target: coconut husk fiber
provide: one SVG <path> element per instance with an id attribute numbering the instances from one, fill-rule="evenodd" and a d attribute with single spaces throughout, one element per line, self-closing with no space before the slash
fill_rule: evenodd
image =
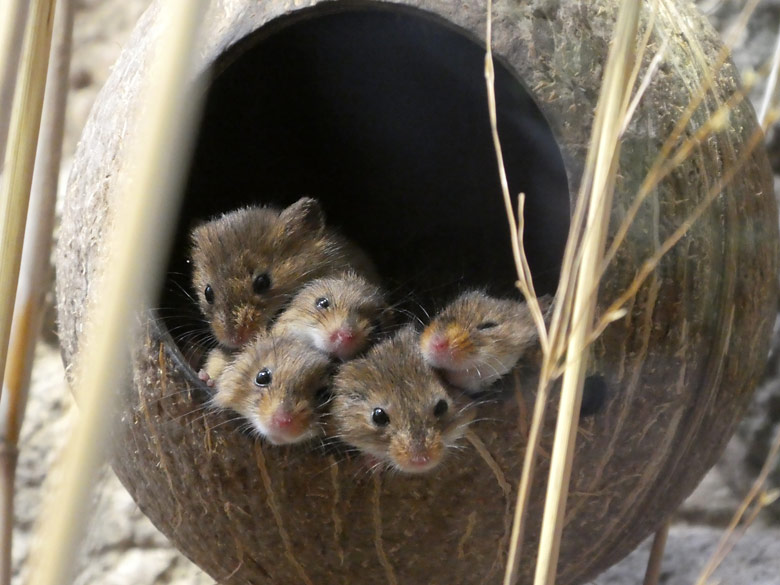
<path id="1" fill-rule="evenodd" d="M 206 18 L 197 74 L 206 80 L 206 103 L 158 309 L 147 314 L 129 355 L 130 381 L 119 387 L 120 409 L 114 429 L 113 467 L 142 510 L 179 549 L 221 584 L 495 584 L 501 581 L 534 388 L 520 388 L 519 399 L 486 406 L 473 429 L 475 438 L 428 475 L 371 474 L 359 458 L 346 458 L 304 446 L 277 447 L 252 439 L 228 415 L 202 409 L 209 392 L 196 376 L 197 358 L 184 333 L 193 304 L 175 290 L 188 287 L 187 232 L 199 221 L 250 202 L 288 204 L 305 194 L 319 198 L 330 222 L 368 251 L 401 304 L 435 310 L 459 290 L 475 285 L 506 295 L 515 279 L 489 131 L 483 73 L 484 3 L 407 0 L 398 2 L 214 0 Z M 745 408 L 764 363 L 776 299 L 777 219 L 770 171 L 763 148 L 746 151 L 757 125 L 752 107 L 745 100 L 734 105 L 727 125 L 705 140 L 651 193 L 599 288 L 598 310 L 603 311 L 727 170 L 744 159 L 744 167 L 641 287 L 624 318 L 612 324 L 593 346 L 588 373 L 604 383 L 603 396 L 580 422 L 557 583 L 581 584 L 626 555 L 679 505 L 717 458 Z M 499 121 L 512 193 L 527 193 L 525 245 L 540 292 L 554 293 L 571 210 L 581 174 L 618 0 L 496 2 L 494 24 Z M 142 95 L 160 29 L 158 1 L 145 13 L 96 104 L 79 145 L 67 191 L 57 261 L 60 336 L 66 364 L 77 359 L 85 312 L 106 257 L 106 237 L 116 222 L 117 197 L 128 170 L 126 156 L 143 111 Z M 689 1 L 660 0 L 644 68 L 665 40 L 666 54 L 623 138 L 610 234 L 614 232 L 663 142 L 702 83 L 712 75 L 714 82 L 682 136 L 690 136 L 740 88 L 731 61 L 715 72 L 720 40 Z M 548 426 L 536 476 L 520 582 L 531 582 L 553 427 Z"/>

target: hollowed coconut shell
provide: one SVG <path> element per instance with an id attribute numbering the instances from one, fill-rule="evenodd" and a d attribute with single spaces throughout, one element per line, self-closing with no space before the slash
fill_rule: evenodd
<path id="1" fill-rule="evenodd" d="M 214 0 L 206 17 L 197 73 L 207 80 L 206 102 L 159 310 L 152 313 L 131 353 L 132 379 L 122 387 L 113 466 L 140 507 L 180 550 L 221 583 L 499 584 L 526 438 L 533 388 L 522 389 L 522 399 L 484 407 L 469 440 L 432 473 L 420 476 L 369 473 L 362 459 L 325 454 L 308 446 L 276 447 L 244 435 L 230 415 L 201 410 L 208 393 L 195 375 L 185 329 L 192 302 L 170 291 L 187 286 L 187 232 L 198 221 L 253 201 L 286 205 L 305 193 L 320 199 L 330 222 L 367 249 L 401 304 L 435 309 L 464 287 L 481 286 L 505 295 L 515 279 L 488 124 L 483 74 L 484 2 L 424 0 L 390 2 Z M 660 0 L 644 68 L 665 40 L 667 51 L 624 135 L 610 231 L 613 235 L 667 136 L 707 79 L 715 80 L 681 136 L 690 138 L 724 102 L 733 101 L 728 124 L 715 130 L 651 192 L 601 285 L 598 307 L 602 312 L 729 169 L 744 166 L 643 284 L 628 310 L 592 347 L 589 369 L 598 391 L 580 425 L 559 566 L 559 584 L 583 583 L 628 553 L 679 505 L 717 458 L 746 405 L 764 365 L 776 296 L 777 218 L 771 177 L 752 107 L 738 98 L 737 73 L 730 61 L 717 68 L 720 40 L 689 2 Z M 540 292 L 555 292 L 570 213 L 581 175 L 618 0 L 496 2 L 494 24 L 500 128 L 512 192 L 527 194 L 525 242 Z M 127 167 L 127 153 L 143 109 L 142 98 L 160 30 L 159 1 L 147 11 L 96 104 L 81 141 L 69 183 L 57 260 L 60 333 L 65 361 L 72 364 L 105 253 Z M 552 425 L 543 440 L 521 570 L 524 584 L 531 578 L 545 487 Z"/>

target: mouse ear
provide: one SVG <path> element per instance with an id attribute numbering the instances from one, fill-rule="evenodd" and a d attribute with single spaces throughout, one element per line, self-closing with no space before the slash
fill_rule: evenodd
<path id="1" fill-rule="evenodd" d="M 325 218 L 324 213 L 318 201 L 309 197 L 303 197 L 295 203 L 287 207 L 281 212 L 280 217 L 284 226 L 284 230 L 288 235 L 303 232 L 320 232 L 325 227 Z"/>

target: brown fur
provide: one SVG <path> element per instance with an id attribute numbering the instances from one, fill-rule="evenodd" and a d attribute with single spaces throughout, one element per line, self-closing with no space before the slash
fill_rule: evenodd
<path id="1" fill-rule="evenodd" d="M 375 279 L 374 269 L 365 254 L 345 239 L 325 226 L 323 213 L 317 201 L 310 198 L 301 198 L 298 202 L 282 210 L 269 206 L 246 207 L 227 213 L 196 228 L 192 233 L 193 286 L 201 309 L 219 343 L 228 348 L 239 348 L 257 333 L 264 330 L 300 287 L 312 279 L 339 273 L 351 268 L 371 279 Z M 253 291 L 253 279 L 266 272 L 271 278 L 270 288 L 259 295 Z M 214 304 L 207 303 L 204 291 L 208 284 L 214 292 Z"/>
<path id="2" fill-rule="evenodd" d="M 442 369 L 451 383 L 467 391 L 478 391 L 487 387 L 513 368 L 525 354 L 531 354 L 538 343 L 538 333 L 526 303 L 517 301 L 493 298 L 480 291 L 471 291 L 463 294 L 437 314 L 420 336 L 420 345 L 424 358 L 431 366 Z M 449 352 L 444 356 L 437 355 L 433 348 L 434 339 L 443 337 L 449 344 Z M 543 297 L 540 301 L 544 311 L 549 305 L 551 297 Z M 494 327 L 480 330 L 479 326 L 490 322 L 495 323 Z"/>
<path id="3" fill-rule="evenodd" d="M 442 382 L 424 362 L 418 348 L 417 334 L 411 326 L 406 326 L 394 336 L 371 348 L 366 356 L 349 362 L 342 367 L 334 380 L 332 415 L 336 434 L 344 442 L 357 448 L 393 468 L 408 472 L 426 471 L 438 465 L 447 450 L 461 438 L 473 416 L 470 403 L 464 406 L 453 399 Z M 416 453 L 424 453 L 430 458 L 431 464 L 422 469 L 411 466 L 411 458 Z M 386 426 L 378 426 L 371 420 L 374 408 L 382 408 L 390 419 Z M 434 408 L 439 400 L 446 400 L 449 408 L 443 416 L 434 417 Z"/>
<path id="4" fill-rule="evenodd" d="M 237 354 L 235 358 L 222 372 L 216 380 L 216 392 L 213 400 L 217 406 L 234 410 L 248 419 L 257 433 L 267 438 L 274 443 L 289 443 L 302 441 L 321 434 L 317 396 L 319 390 L 328 386 L 330 382 L 331 364 L 325 355 L 313 351 L 304 343 L 292 337 L 275 338 L 269 335 L 259 337 Z M 300 432 L 299 436 L 281 436 L 273 429 L 272 416 L 281 407 L 294 417 L 294 431 Z M 267 367 L 272 373 L 272 383 L 267 387 L 260 387 L 255 384 L 256 373 Z"/>
<path id="5" fill-rule="evenodd" d="M 337 277 L 317 279 L 304 286 L 296 295 L 272 327 L 272 333 L 276 335 L 290 335 L 298 337 L 312 346 L 333 356 L 348 359 L 365 349 L 370 343 L 372 336 L 380 332 L 389 321 L 388 307 L 382 291 L 376 286 L 354 272 L 350 271 Z M 348 355 L 342 355 L 330 340 L 330 335 L 342 328 L 349 328 L 355 335 L 355 342 Z M 322 298 L 328 299 L 329 306 L 325 308 L 317 308 L 317 301 Z"/>

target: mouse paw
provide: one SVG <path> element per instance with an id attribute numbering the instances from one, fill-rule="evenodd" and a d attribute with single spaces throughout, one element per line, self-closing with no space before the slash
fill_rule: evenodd
<path id="1" fill-rule="evenodd" d="M 213 388 L 215 384 L 214 379 L 209 376 L 205 369 L 201 369 L 198 373 L 198 378 L 205 383 L 208 387 Z"/>

